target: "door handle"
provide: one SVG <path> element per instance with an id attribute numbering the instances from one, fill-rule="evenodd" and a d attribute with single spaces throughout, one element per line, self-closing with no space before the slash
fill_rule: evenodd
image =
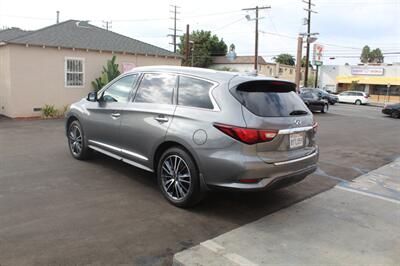
<path id="1" fill-rule="evenodd" d="M 110 115 L 114 118 L 119 118 L 120 117 L 120 113 L 113 113 Z"/>
<path id="2" fill-rule="evenodd" d="M 159 122 L 162 123 L 168 122 L 170 120 L 166 117 L 162 116 L 157 116 L 159 117 L 155 117 L 154 119 Z"/>

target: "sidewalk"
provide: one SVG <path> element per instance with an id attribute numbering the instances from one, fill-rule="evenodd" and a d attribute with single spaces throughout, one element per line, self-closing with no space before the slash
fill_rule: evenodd
<path id="1" fill-rule="evenodd" d="M 400 158 L 394 162 L 361 176 L 352 182 L 342 182 L 332 189 L 299 203 L 217 237 L 204 242 L 199 245 L 174 255 L 174 265 L 264 265 L 268 264 L 305 265 L 398 265 L 400 261 Z"/>

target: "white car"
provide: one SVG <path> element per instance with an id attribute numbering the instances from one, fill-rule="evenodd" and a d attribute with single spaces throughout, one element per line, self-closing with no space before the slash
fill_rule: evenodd
<path id="1" fill-rule="evenodd" d="M 364 92 L 356 91 L 347 91 L 343 92 L 338 95 L 339 101 L 339 102 L 348 103 L 353 103 L 357 105 L 366 104 L 370 103 L 369 102 L 368 94 Z"/>

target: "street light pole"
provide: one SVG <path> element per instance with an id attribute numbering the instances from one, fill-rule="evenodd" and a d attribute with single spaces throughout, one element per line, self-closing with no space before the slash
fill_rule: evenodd
<path id="1" fill-rule="evenodd" d="M 255 19 L 255 50 L 254 67 L 256 74 L 258 71 L 258 34 L 259 36 L 258 26 L 259 14 L 259 10 L 271 8 L 270 6 L 263 6 L 261 7 L 257 6 L 253 8 L 249 8 L 241 9 L 245 11 L 250 11 L 255 10 L 256 19 L 255 17 L 254 21 Z M 252 20 L 248 15 L 246 17 L 248 20 Z"/>

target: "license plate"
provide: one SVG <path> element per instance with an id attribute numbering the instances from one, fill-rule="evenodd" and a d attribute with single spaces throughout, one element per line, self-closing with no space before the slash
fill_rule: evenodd
<path id="1" fill-rule="evenodd" d="M 291 149 L 301 147 L 304 145 L 304 133 L 297 133 L 293 134 L 290 134 L 289 138 L 290 144 L 291 145 L 289 145 Z"/>

